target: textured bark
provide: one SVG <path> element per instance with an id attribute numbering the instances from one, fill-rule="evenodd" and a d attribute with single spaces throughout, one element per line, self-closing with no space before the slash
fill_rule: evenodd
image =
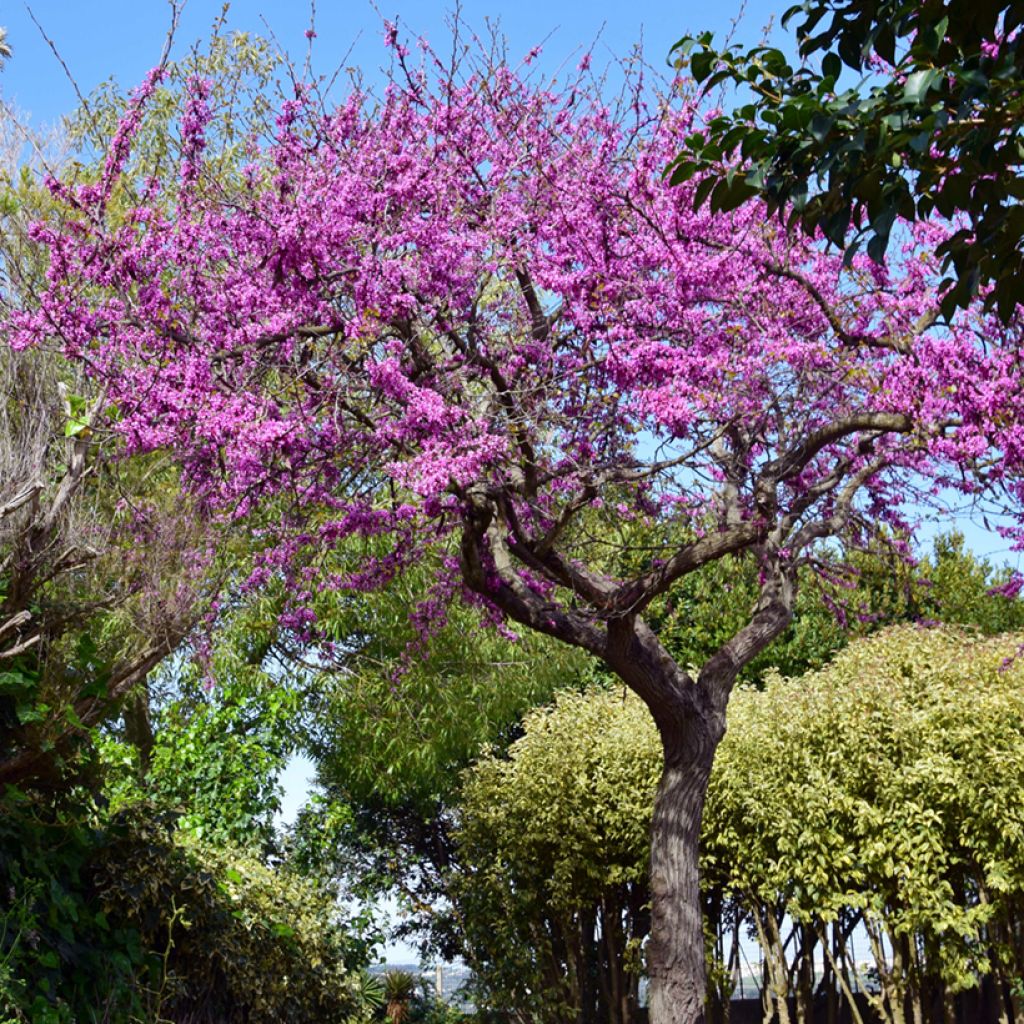
<path id="1" fill-rule="evenodd" d="M 825 1024 L 837 1024 L 839 1007 L 839 979 L 833 965 L 835 960 L 829 956 L 828 943 L 831 938 L 835 943 L 835 935 L 838 930 L 838 922 L 832 926 L 832 936 L 829 935 L 828 926 L 819 924 L 819 932 L 824 953 L 824 989 L 826 997 L 826 1019 Z"/>
<path id="2" fill-rule="evenodd" d="M 815 937 L 812 927 L 804 923 L 800 928 L 800 938 L 801 942 L 797 974 L 797 991 L 796 1012 L 798 1024 L 813 1024 L 814 964 Z"/>
<path id="3" fill-rule="evenodd" d="M 706 979 L 698 864 L 700 826 L 708 780 L 719 735 L 696 736 L 696 728 L 689 736 L 664 737 L 666 760 L 655 803 L 651 843 L 652 922 L 647 951 L 650 1019 L 653 1024 L 705 1024 Z"/>

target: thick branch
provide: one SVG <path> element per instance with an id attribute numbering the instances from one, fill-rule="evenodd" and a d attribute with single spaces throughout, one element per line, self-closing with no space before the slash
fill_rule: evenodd
<path id="1" fill-rule="evenodd" d="M 261 336 L 243 346 L 216 351 L 210 355 L 210 361 L 215 366 L 229 361 L 242 359 L 248 353 L 268 349 L 295 338 L 306 339 L 316 339 L 330 336 L 339 333 L 344 329 L 342 324 L 333 325 L 306 325 L 289 330 Z M 190 333 L 181 329 L 168 327 L 163 332 L 165 336 L 179 345 L 195 348 L 201 346 L 201 339 Z"/>
<path id="2" fill-rule="evenodd" d="M 573 564 L 562 557 L 553 547 L 554 538 L 547 534 L 541 543 L 535 543 L 521 525 L 513 503 L 507 499 L 499 501 L 499 507 L 511 532 L 510 551 L 528 567 L 579 595 L 595 607 L 604 607 L 613 588 L 612 583 L 596 574 Z M 582 507 L 585 501 L 575 507 Z M 566 507 L 572 509 L 575 504 Z"/>
<path id="3" fill-rule="evenodd" d="M 4 651 L 0 652 L 0 660 L 4 660 L 12 658 L 24 653 L 39 643 L 41 639 L 41 634 L 35 633 L 30 637 L 17 643 Z"/>
<path id="4" fill-rule="evenodd" d="M 494 390 L 495 398 L 505 413 L 508 427 L 521 454 L 524 491 L 529 498 L 536 495 L 538 483 L 537 462 L 536 453 L 523 423 L 524 419 L 514 400 L 512 388 L 495 361 L 485 356 L 474 342 L 471 327 L 467 339 L 463 339 L 457 331 L 449 330 L 447 335 L 458 351 L 469 363 L 487 372 Z"/>
<path id="5" fill-rule="evenodd" d="M 461 548 L 461 563 L 463 578 L 469 587 L 492 602 L 512 620 L 545 634 L 603 657 L 607 641 L 606 633 L 587 616 L 549 600 L 528 587 L 517 575 L 512 565 L 510 553 L 491 509 L 481 503 L 476 505 L 463 528 Z M 488 549 L 494 568 L 488 571 L 485 553 Z"/>
<path id="6" fill-rule="evenodd" d="M 532 326 L 532 335 L 535 340 L 544 341 L 549 336 L 552 324 L 552 319 L 544 313 L 531 278 L 525 270 L 517 269 L 515 273 L 521 291 L 531 316 Z"/>
<path id="7" fill-rule="evenodd" d="M 0 638 L 11 631 L 19 628 L 31 620 L 32 616 L 28 610 L 21 610 L 6 621 L 0 625 Z"/>
<path id="8" fill-rule="evenodd" d="M 141 655 L 132 662 L 119 668 L 109 683 L 107 694 L 102 697 L 86 698 L 75 703 L 74 709 L 82 728 L 86 729 L 99 723 L 120 700 L 158 664 L 175 649 L 180 642 L 183 634 L 175 633 L 151 644 Z M 63 738 L 58 740 L 54 748 L 43 750 L 36 746 L 27 746 L 5 761 L 0 762 L 0 784 L 20 784 L 46 776 L 55 753 L 78 732 L 77 728 L 65 724 Z"/>
<path id="9" fill-rule="evenodd" d="M 903 338 L 888 338 L 878 337 L 860 332 L 850 332 L 844 327 L 835 311 L 815 284 L 799 272 L 780 263 L 766 260 L 762 264 L 768 272 L 800 284 L 822 312 L 836 336 L 848 347 L 865 347 L 885 349 L 904 355 L 910 353 L 912 349 L 911 339 Z"/>
<path id="10" fill-rule="evenodd" d="M 914 429 L 914 421 L 910 416 L 900 413 L 864 412 L 850 415 L 811 432 L 805 439 L 766 465 L 760 474 L 759 490 L 796 477 L 827 446 L 855 433 L 868 431 L 880 433 L 908 433 Z"/>
<path id="11" fill-rule="evenodd" d="M 706 690 L 713 703 L 724 712 L 732 687 L 741 670 L 785 630 L 792 618 L 796 590 L 793 574 L 777 566 L 762 588 L 759 600 L 749 622 L 741 628 L 706 661 L 698 677 L 698 684 Z"/>
<path id="12" fill-rule="evenodd" d="M 617 614 L 639 613 L 657 596 L 666 591 L 679 578 L 724 556 L 744 550 L 758 541 L 764 533 L 764 527 L 752 521 L 746 521 L 719 533 L 708 535 L 683 547 L 662 564 L 639 576 L 622 584 L 611 596 L 608 607 Z"/>
<path id="13" fill-rule="evenodd" d="M 31 501 L 37 495 L 43 491 L 44 487 L 42 482 L 37 481 L 23 488 L 19 493 L 2 505 L 0 505 L 0 521 L 18 509 Z"/>
<path id="14" fill-rule="evenodd" d="M 619 676 L 648 706 L 663 738 L 680 735 L 694 720 L 701 720 L 709 735 L 717 733 L 713 711 L 708 705 L 705 694 L 695 685 L 689 674 L 678 665 L 641 617 L 629 615 L 610 621 L 608 625 L 608 645 L 604 660 Z"/>

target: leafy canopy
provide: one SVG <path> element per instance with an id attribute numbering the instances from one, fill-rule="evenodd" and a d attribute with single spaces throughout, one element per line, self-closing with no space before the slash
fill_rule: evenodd
<path id="1" fill-rule="evenodd" d="M 710 170 L 721 178 L 711 194 L 712 209 L 729 209 L 757 195 L 765 198 L 769 210 L 853 253 L 865 239 L 870 256 L 881 263 L 898 220 L 927 219 L 936 213 L 954 222 L 952 233 L 936 244 L 948 275 L 942 310 L 948 316 L 981 292 L 1006 321 L 1024 299 L 1024 184 L 1019 173 L 1024 156 L 1022 91 L 1024 60 L 1020 28 L 1024 15 L 1021 4 L 999 0 L 912 3 L 908 0 L 825 0 L 792 6 L 783 17 L 783 25 L 802 13 L 797 32 L 801 65 L 793 66 L 782 51 L 768 46 L 713 48 L 710 34 L 680 40 L 673 48 L 705 92 L 724 82 L 751 92 L 752 100 L 731 112 L 719 114 L 690 136 L 670 166 L 676 183 Z M 863 77 L 851 85 L 849 70 Z"/>
<path id="2" fill-rule="evenodd" d="M 1019 633 L 986 638 L 975 631 L 905 624 L 854 642 L 824 668 L 795 679 L 772 675 L 763 690 L 743 686 L 730 702 L 728 731 L 715 761 L 702 828 L 701 868 L 708 927 L 718 941 L 749 926 L 767 959 L 778 954 L 784 967 L 780 996 L 792 995 L 802 942 L 771 934 L 787 918 L 816 936 L 838 920 L 837 941 L 853 964 L 852 924 L 859 921 L 885 941 L 874 953 L 886 987 L 942 983 L 955 992 L 975 987 L 982 976 L 1021 977 L 1019 944 L 1024 818 L 1018 797 L 1024 778 L 1024 726 Z M 593 942 L 595 917 L 608 927 L 595 947 L 612 942 L 624 959 L 645 937 L 645 922 L 634 911 L 649 900 L 647 831 L 662 759 L 658 734 L 641 702 L 614 689 L 567 695 L 526 717 L 524 735 L 504 754 L 486 754 L 467 772 L 456 836 L 460 865 L 451 874 L 450 889 L 467 959 L 477 974 L 481 999 L 553 1021 L 576 1019 L 588 994 L 576 983 L 573 950 Z M 915 953 L 902 963 L 890 951 L 908 938 Z M 891 1020 L 880 996 L 871 996 L 881 1019 Z"/>

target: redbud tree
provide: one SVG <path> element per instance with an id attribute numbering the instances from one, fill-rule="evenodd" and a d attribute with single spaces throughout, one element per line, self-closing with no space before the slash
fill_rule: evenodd
<path id="1" fill-rule="evenodd" d="M 260 524 L 263 554 L 250 584 L 289 573 L 293 598 L 285 625 L 316 639 L 311 600 L 318 587 L 374 589 L 429 557 L 438 566 L 436 587 L 414 614 L 427 634 L 453 598 L 476 602 L 499 629 L 534 629 L 589 652 L 647 703 L 665 750 L 651 836 L 652 920 L 646 955 L 654 1024 L 703 1022 L 705 990 L 696 847 L 706 786 L 736 674 L 791 622 L 798 579 L 880 528 L 890 530 L 951 495 L 1017 497 L 1024 441 L 1018 329 L 966 314 L 950 324 L 936 324 L 935 224 L 908 225 L 886 268 L 855 257 L 848 266 L 812 238 L 787 236 L 754 205 L 713 214 L 693 201 L 714 179 L 670 187 L 662 174 L 701 116 L 678 87 L 656 96 L 637 82 L 610 104 L 584 61 L 561 81 L 538 81 L 528 59 L 514 70 L 500 60 L 412 61 L 389 28 L 395 71 L 378 99 L 358 88 L 333 105 L 302 81 L 232 173 L 211 174 L 209 82 L 194 81 L 183 98 L 176 175 L 148 181 L 132 172 L 131 144 L 158 73 L 138 89 L 94 181 L 49 181 L 60 211 L 34 229 L 50 260 L 46 288 L 6 325 L 13 345 L 56 345 L 104 381 L 118 427 L 132 449 L 173 451 L 191 488 L 215 513 Z M 744 625 L 700 666 L 677 665 L 644 616 L 680 579 L 729 554 L 756 560 L 760 591 Z M 375 554 L 343 572 L 318 572 L 328 553 L 363 539 Z M 644 548 L 614 557 L 627 524 L 643 526 Z"/>

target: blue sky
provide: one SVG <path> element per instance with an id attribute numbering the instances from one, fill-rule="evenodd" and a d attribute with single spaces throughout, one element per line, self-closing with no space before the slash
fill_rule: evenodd
<path id="1" fill-rule="evenodd" d="M 625 55 L 642 39 L 647 60 L 661 67 L 670 44 L 686 33 L 711 29 L 721 40 L 740 10 L 741 0 L 710 4 L 664 0 L 560 0 L 521 0 L 517 4 L 466 0 L 461 5 L 463 22 L 478 32 L 485 32 L 487 20 L 499 21 L 514 56 L 544 42 L 544 63 L 552 68 L 599 37 L 595 58 Z M 112 75 L 125 85 L 135 84 L 159 58 L 171 11 L 165 0 L 28 0 L 33 14 L 56 45 L 84 94 Z M 441 50 L 450 36 L 447 24 L 452 4 L 381 0 L 376 12 L 369 0 L 317 0 L 315 69 L 331 72 L 352 48 L 346 64 L 360 66 L 370 77 L 385 59 L 381 35 L 382 18 L 396 18 L 414 35 L 424 35 Z M 4 25 L 16 53 L 0 76 L 0 91 L 37 125 L 54 121 L 75 107 L 75 93 L 23 3 L 0 4 L 0 25 Z M 310 12 L 308 0 L 233 0 L 228 26 L 264 35 L 271 31 L 281 47 L 300 61 L 305 54 Z M 221 8 L 221 0 L 187 0 L 174 47 L 180 53 L 206 37 Z M 736 38 L 752 42 L 759 38 L 763 27 L 793 0 L 749 0 L 745 7 Z"/>

